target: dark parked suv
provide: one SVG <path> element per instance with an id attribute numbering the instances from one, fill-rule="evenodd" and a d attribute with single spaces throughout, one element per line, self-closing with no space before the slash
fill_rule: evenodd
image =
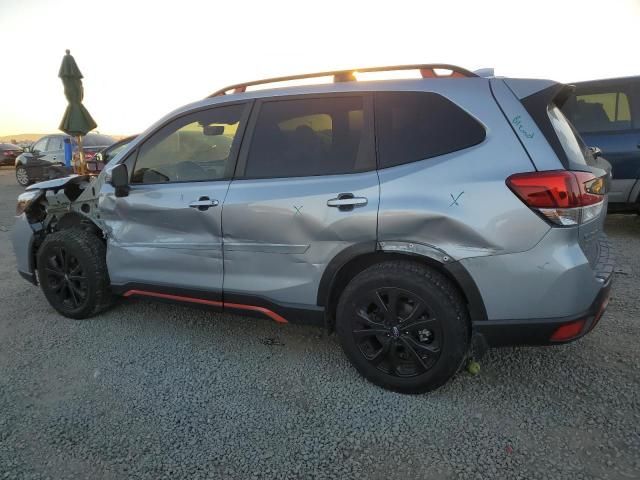
<path id="1" fill-rule="evenodd" d="M 20 185 L 25 186 L 38 181 L 49 179 L 49 168 L 52 166 L 64 166 L 64 139 L 69 136 L 62 134 L 54 134 L 42 137 L 26 152 L 18 156 L 15 161 L 16 175 L 16 180 Z M 114 143 L 114 140 L 109 136 L 98 134 L 89 134 L 84 137 L 83 144 L 83 150 L 85 154 L 85 159 L 89 160 L 98 152 L 104 148 Z M 77 151 L 77 145 L 72 138 L 73 151 Z"/>
<path id="2" fill-rule="evenodd" d="M 607 79 L 576 83 L 576 90 L 563 107 L 563 112 L 580 133 L 586 144 L 600 149 L 604 158 L 609 161 L 612 167 L 612 182 L 609 194 L 609 211 L 629 211 L 640 213 L 640 76 L 632 77 Z"/>

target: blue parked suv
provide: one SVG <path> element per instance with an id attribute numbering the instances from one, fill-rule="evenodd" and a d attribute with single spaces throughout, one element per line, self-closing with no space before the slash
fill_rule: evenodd
<path id="1" fill-rule="evenodd" d="M 563 106 L 563 112 L 577 129 L 588 146 L 600 148 L 604 158 L 610 162 L 612 167 L 612 180 L 609 196 L 609 211 L 626 211 L 640 213 L 640 76 L 632 77 L 607 79 L 576 83 L 576 90 Z"/>

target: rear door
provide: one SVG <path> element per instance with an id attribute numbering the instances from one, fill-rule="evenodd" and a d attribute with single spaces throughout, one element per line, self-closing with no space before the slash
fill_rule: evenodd
<path id="1" fill-rule="evenodd" d="M 372 98 L 365 94 L 333 94 L 321 96 L 301 96 L 262 100 L 256 103 L 239 162 L 237 174 L 230 186 L 222 214 L 224 237 L 224 285 L 225 309 L 234 304 L 262 305 L 271 308 L 286 305 L 308 308 L 316 305 L 320 279 L 329 262 L 341 252 L 353 247 L 375 251 L 379 187 L 375 164 L 372 112 Z"/>
<path id="2" fill-rule="evenodd" d="M 158 130 L 145 140 L 125 162 L 131 173 L 129 195 L 122 197 L 116 197 L 111 186 L 105 184 L 100 200 L 100 214 L 107 227 L 108 238 L 107 261 L 112 285 L 126 294 L 179 297 L 184 300 L 220 306 L 223 274 L 221 216 L 223 203 L 233 172 L 243 128 L 248 117 L 249 105 L 244 102 L 201 110 L 179 117 Z"/>
<path id="3" fill-rule="evenodd" d="M 633 100 L 633 93 L 630 84 L 608 82 L 598 85 L 578 86 L 574 96 L 563 106 L 563 111 L 579 132 L 587 145 L 599 147 L 602 151 L 603 155 L 612 165 L 612 182 L 609 197 L 610 202 L 623 203 L 629 201 L 629 194 L 640 173 L 640 124 Z"/>
<path id="4" fill-rule="evenodd" d="M 64 137 L 61 135 L 57 135 L 49 138 L 49 141 L 47 147 L 47 155 L 46 159 L 52 163 L 64 163 L 64 145 L 63 141 Z"/>

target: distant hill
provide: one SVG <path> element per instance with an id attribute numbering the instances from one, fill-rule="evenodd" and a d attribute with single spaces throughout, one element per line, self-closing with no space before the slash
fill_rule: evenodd
<path id="1" fill-rule="evenodd" d="M 13 139 L 19 142 L 26 141 L 35 141 L 45 135 L 40 133 L 25 133 L 27 134 L 22 134 L 10 135 L 0 136 L 0 142 L 11 142 Z"/>
<path id="2" fill-rule="evenodd" d="M 5 135 L 0 137 L 0 142 L 11 142 L 13 139 L 17 142 L 24 142 L 29 141 L 34 142 L 43 136 L 47 135 L 47 133 L 23 133 L 25 134 Z M 111 135 L 107 134 L 117 141 L 130 135 Z M 49 132 L 49 134 L 60 133 L 62 132 Z"/>

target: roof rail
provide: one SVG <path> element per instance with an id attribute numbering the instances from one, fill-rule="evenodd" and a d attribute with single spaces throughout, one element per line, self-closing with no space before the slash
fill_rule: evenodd
<path id="1" fill-rule="evenodd" d="M 286 76 L 247 82 L 231 85 L 213 93 L 208 98 L 236 93 L 242 93 L 246 92 L 247 87 L 272 83 L 322 77 L 333 76 L 335 83 L 341 82 L 356 81 L 354 73 L 393 71 L 419 70 L 423 78 L 453 78 L 478 77 L 475 73 L 457 66 L 446 64 L 417 64 L 415 65 L 405 65 L 361 68 L 345 70 L 341 70 Z M 438 74 L 435 70 L 450 70 L 451 74 Z"/>

